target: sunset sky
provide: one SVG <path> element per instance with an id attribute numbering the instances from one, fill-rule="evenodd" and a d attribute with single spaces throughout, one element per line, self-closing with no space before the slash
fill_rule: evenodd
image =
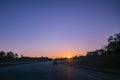
<path id="1" fill-rule="evenodd" d="M 89 51 L 101 48 L 106 44 L 107 44 L 107 40 L 109 36 L 120 32 L 120 1 L 118 0 L 0 0 L 0 51 L 12 51 L 18 53 L 19 55 L 22 54 L 25 56 L 46 56 L 50 57 L 54 56 L 58 57 L 71 56 L 80 54 L 82 55 L 86 54 L 87 51 Z"/>

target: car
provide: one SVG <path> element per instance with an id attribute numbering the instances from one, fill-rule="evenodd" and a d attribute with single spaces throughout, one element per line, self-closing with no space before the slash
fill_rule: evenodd
<path id="1" fill-rule="evenodd" d="M 53 64 L 54 65 L 58 65 L 58 62 L 57 61 L 53 61 L 52 65 Z"/>

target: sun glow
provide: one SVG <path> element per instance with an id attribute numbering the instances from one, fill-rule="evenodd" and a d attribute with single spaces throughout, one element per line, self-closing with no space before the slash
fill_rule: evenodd
<path id="1" fill-rule="evenodd" d="M 67 56 L 68 59 L 72 58 L 70 57 L 72 56 Z"/>

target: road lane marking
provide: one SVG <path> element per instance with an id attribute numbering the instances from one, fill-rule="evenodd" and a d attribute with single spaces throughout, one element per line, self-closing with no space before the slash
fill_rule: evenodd
<path id="1" fill-rule="evenodd" d="M 76 72 L 78 73 L 85 76 L 98 80 L 104 80 L 97 77 L 84 73 Z"/>

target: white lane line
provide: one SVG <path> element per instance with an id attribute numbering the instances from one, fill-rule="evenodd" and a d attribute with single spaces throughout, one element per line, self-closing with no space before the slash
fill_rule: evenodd
<path id="1" fill-rule="evenodd" d="M 98 80 L 104 80 L 102 79 L 101 79 L 92 75 L 91 75 L 84 73 L 76 72 L 78 73 L 85 76 Z"/>

